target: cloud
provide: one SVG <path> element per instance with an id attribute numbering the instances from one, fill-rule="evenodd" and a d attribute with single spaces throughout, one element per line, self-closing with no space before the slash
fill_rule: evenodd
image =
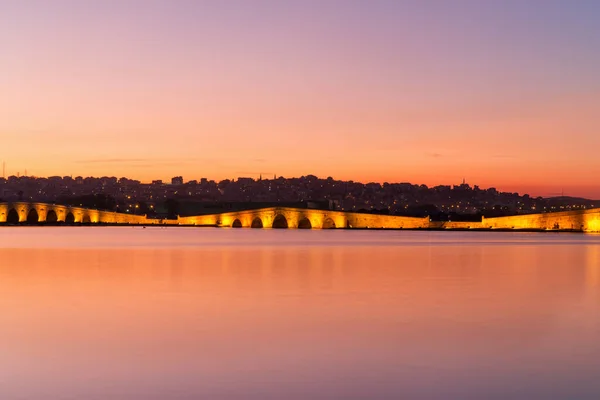
<path id="1" fill-rule="evenodd" d="M 136 159 L 118 158 L 107 158 L 105 159 L 97 159 L 83 160 L 79 160 L 75 161 L 76 163 L 83 164 L 106 163 L 133 163 L 146 162 L 150 162 L 153 160 L 151 159 L 146 159 L 140 158 Z"/>
<path id="2" fill-rule="evenodd" d="M 76 159 L 75 164 L 102 165 L 100 164 L 125 165 L 134 168 L 150 168 L 159 166 L 164 167 L 175 167 L 189 165 L 193 163 L 203 162 L 201 160 L 185 159 L 187 158 L 177 159 L 165 159 L 143 158 L 105 158 L 103 159 L 77 160 Z"/>
<path id="3" fill-rule="evenodd" d="M 273 173 L 272 172 L 248 171 L 234 171 L 236 172 L 233 172 L 239 176 L 247 175 L 245 176 L 260 175 L 273 175 Z"/>
<path id="4" fill-rule="evenodd" d="M 139 163 L 135 163 L 131 166 L 139 168 L 152 168 L 158 166 L 165 167 L 169 167 L 173 166 L 174 167 L 187 165 L 190 163 L 186 162 L 175 162 L 177 161 L 169 162 L 162 162 L 157 162 Z"/>
<path id="5" fill-rule="evenodd" d="M 440 158 L 444 156 L 440 153 L 427 153 L 427 156 L 429 157 L 436 158 Z"/>

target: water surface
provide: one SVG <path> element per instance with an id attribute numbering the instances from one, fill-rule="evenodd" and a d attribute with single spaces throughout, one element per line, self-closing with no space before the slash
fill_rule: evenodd
<path id="1" fill-rule="evenodd" d="M 226 229 L 100 227 L 44 228 L 0 228 L 0 399 L 13 400 L 273 399 L 600 399 L 600 236 L 577 234 L 464 232 L 240 230 Z"/>

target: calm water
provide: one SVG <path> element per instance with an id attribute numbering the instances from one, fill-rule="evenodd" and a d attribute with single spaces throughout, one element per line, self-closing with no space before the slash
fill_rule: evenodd
<path id="1" fill-rule="evenodd" d="M 434 232 L 294 231 L 122 227 L 118 228 L 0 228 L 0 400 L 13 400 L 291 399 L 600 399 L 600 236 L 572 234 Z"/>

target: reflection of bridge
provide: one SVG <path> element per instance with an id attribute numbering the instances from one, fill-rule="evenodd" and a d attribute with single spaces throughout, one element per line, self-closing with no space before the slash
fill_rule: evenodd
<path id="1" fill-rule="evenodd" d="M 403 229 L 469 229 L 560 230 L 591 232 L 600 232 L 600 209 L 596 209 L 492 218 L 483 218 L 481 222 L 442 222 L 430 221 L 427 217 L 419 218 L 322 210 L 281 207 L 275 207 L 216 214 L 181 217 L 175 220 L 161 220 L 149 218 L 145 216 L 42 203 L 14 202 L 12 203 L 0 203 L 0 223 L 16 224 L 61 223 L 70 224 L 93 223 L 116 224 L 158 224 L 253 228 L 287 228 L 312 229 L 348 228 Z"/>

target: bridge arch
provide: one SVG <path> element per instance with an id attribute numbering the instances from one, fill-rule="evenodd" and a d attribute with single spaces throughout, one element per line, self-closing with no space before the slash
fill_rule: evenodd
<path id="1" fill-rule="evenodd" d="M 263 223 L 261 218 L 260 217 L 256 217 L 252 220 L 251 227 L 252 228 L 263 228 Z"/>
<path id="2" fill-rule="evenodd" d="M 58 217 L 55 211 L 53 210 L 49 210 L 47 213 L 46 218 L 46 222 L 49 223 L 57 223 L 58 221 Z"/>
<path id="3" fill-rule="evenodd" d="M 288 222 L 286 218 L 281 214 L 277 214 L 274 219 L 273 222 L 272 228 L 277 229 L 287 229 L 288 227 Z"/>
<path id="4" fill-rule="evenodd" d="M 335 229 L 336 227 L 336 225 L 332 218 L 326 218 L 323 223 L 323 229 Z"/>
<path id="5" fill-rule="evenodd" d="M 26 220 L 28 224 L 37 224 L 39 221 L 39 216 L 37 211 L 35 208 L 31 208 L 28 213 L 27 216 L 27 220 Z"/>
<path id="6" fill-rule="evenodd" d="M 82 219 L 82 223 L 86 224 L 90 224 L 92 222 L 90 216 L 88 215 L 84 215 Z"/>
<path id="7" fill-rule="evenodd" d="M 12 208 L 9 211 L 8 210 L 6 222 L 9 224 L 18 224 L 20 221 L 19 215 L 16 209 Z"/>
<path id="8" fill-rule="evenodd" d="M 74 224 L 75 222 L 75 217 L 73 213 L 72 212 L 68 212 L 65 218 L 65 223 L 68 224 Z"/>
<path id="9" fill-rule="evenodd" d="M 298 224 L 298 229 L 312 229 L 312 225 L 310 220 L 306 217 L 302 217 L 304 218 L 301 218 Z"/>
<path id="10" fill-rule="evenodd" d="M 231 227 L 234 228 L 242 228 L 242 224 L 240 220 L 239 219 L 235 219 L 232 224 Z"/>

